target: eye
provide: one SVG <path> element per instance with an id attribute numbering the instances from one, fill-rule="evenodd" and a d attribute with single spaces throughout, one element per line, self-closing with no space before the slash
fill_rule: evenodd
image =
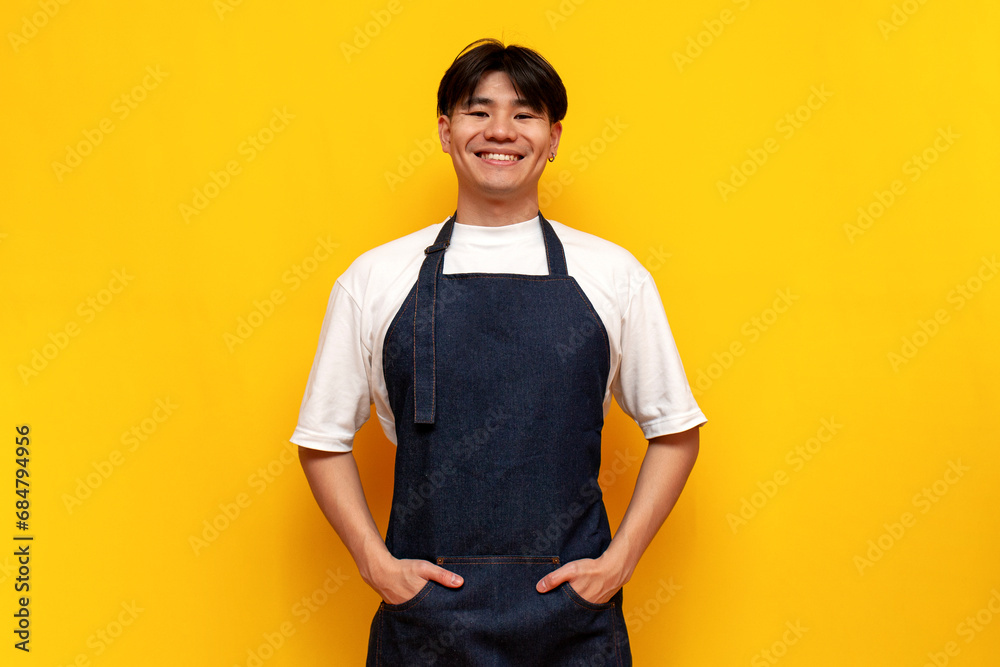
<path id="1" fill-rule="evenodd" d="M 468 112 L 467 116 L 468 115 L 475 116 L 483 116 L 483 117 L 487 116 L 487 113 L 483 111 L 475 111 L 471 112 Z"/>

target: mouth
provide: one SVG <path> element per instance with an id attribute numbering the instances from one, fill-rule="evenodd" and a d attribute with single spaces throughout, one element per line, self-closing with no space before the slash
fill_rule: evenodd
<path id="1" fill-rule="evenodd" d="M 488 151 L 480 151 L 475 153 L 477 157 L 487 162 L 497 164 L 512 164 L 521 160 L 525 156 L 515 153 Z"/>

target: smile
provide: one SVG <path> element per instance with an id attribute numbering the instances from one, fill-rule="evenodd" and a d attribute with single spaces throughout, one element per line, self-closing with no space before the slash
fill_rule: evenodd
<path id="1" fill-rule="evenodd" d="M 523 156 L 512 154 L 507 154 L 487 152 L 476 153 L 476 156 L 484 160 L 492 161 L 515 162 L 519 161 Z"/>

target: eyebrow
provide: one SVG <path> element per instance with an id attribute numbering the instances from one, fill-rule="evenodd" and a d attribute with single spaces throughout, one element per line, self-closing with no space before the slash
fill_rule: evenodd
<path id="1" fill-rule="evenodd" d="M 494 99 L 486 97 L 477 96 L 475 97 L 470 97 L 466 105 L 466 108 L 477 105 L 489 106 L 494 104 Z M 538 111 L 538 105 L 532 104 L 529 100 L 521 98 L 517 98 L 513 101 L 515 106 L 523 107 Z"/>

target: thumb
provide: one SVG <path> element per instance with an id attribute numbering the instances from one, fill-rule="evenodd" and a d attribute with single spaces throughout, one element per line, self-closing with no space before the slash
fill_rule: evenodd
<path id="1" fill-rule="evenodd" d="M 540 580 L 536 585 L 536 591 L 543 593 L 553 590 L 564 582 L 569 580 L 569 576 L 570 572 L 567 568 L 568 563 L 549 573 Z"/>
<path id="2" fill-rule="evenodd" d="M 463 578 L 459 575 L 437 565 L 429 564 L 431 569 L 426 572 L 425 577 L 447 587 L 456 588 L 461 586 L 464 582 Z"/>

